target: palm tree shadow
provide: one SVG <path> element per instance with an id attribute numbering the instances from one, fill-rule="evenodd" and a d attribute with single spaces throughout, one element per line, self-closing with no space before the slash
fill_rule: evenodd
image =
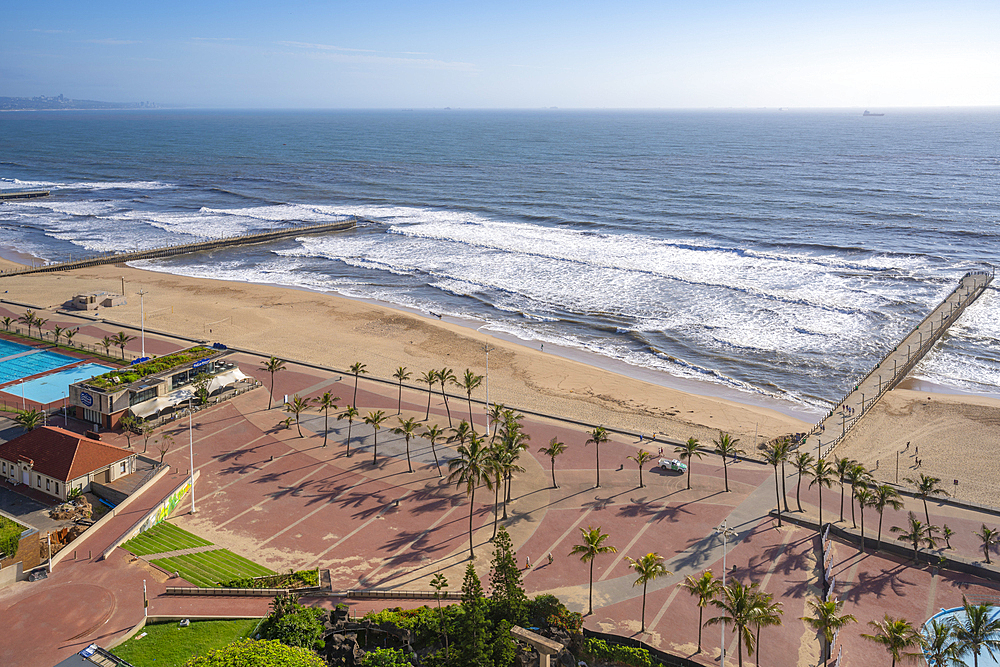
<path id="1" fill-rule="evenodd" d="M 858 571 L 857 580 L 851 588 L 844 592 L 841 597 L 855 603 L 859 602 L 863 598 L 869 597 L 873 595 L 877 598 L 884 598 L 889 590 L 897 597 L 905 596 L 905 587 L 912 587 L 916 585 L 914 582 L 903 579 L 902 575 L 908 568 L 902 564 L 898 564 L 891 569 L 883 569 L 881 573 L 875 574 L 863 571 Z"/>

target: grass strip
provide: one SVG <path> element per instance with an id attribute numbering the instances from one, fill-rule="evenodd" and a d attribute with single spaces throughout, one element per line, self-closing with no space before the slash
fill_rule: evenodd
<path id="1" fill-rule="evenodd" d="M 258 619 L 239 619 L 231 620 L 193 621 L 188 628 L 180 628 L 176 622 L 147 624 L 142 632 L 148 633 L 141 639 L 131 639 L 112 650 L 115 655 L 138 667 L 180 667 L 193 656 L 203 655 L 212 650 L 220 648 L 232 642 L 252 635 L 259 621 Z"/>

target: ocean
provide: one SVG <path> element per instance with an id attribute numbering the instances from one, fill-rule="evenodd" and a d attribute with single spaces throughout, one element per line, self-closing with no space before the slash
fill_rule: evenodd
<path id="1" fill-rule="evenodd" d="M 144 248 L 358 215 L 371 221 L 350 232 L 135 264 L 142 268 L 191 276 L 276 284 L 333 292 L 474 322 L 488 333 L 593 353 L 667 380 L 684 377 L 813 411 L 824 410 L 952 289 L 962 274 L 994 262 L 1000 248 L 1000 110 L 891 110 L 883 117 L 863 117 L 860 111 L 470 111 L 247 111 L 149 110 L 0 113 L 0 188 L 50 188 L 50 198 L 0 204 L 0 244 L 53 262 L 108 251 Z M 914 377 L 948 391 L 1000 395 L 1000 302 L 992 286 L 915 370 Z"/>

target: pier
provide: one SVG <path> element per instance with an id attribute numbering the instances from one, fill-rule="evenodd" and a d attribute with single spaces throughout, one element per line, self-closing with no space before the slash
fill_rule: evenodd
<path id="1" fill-rule="evenodd" d="M 19 191 L 0 191 L 0 202 L 7 200 L 30 199 L 49 196 L 50 191 L 46 190 L 23 190 Z"/>
<path id="2" fill-rule="evenodd" d="M 352 217 L 343 221 L 310 225 L 302 225 L 283 229 L 208 240 L 186 244 L 167 246 L 139 251 L 127 252 L 107 253 L 89 257 L 84 259 L 53 263 L 3 272 L 0 277 L 46 272 L 64 271 L 110 264 L 122 264 L 127 262 L 148 259 L 155 259 L 238 246 L 267 243 L 282 239 L 344 231 L 355 228 L 359 221 L 368 221 L 356 217 Z"/>
<path id="3" fill-rule="evenodd" d="M 851 388 L 836 405 L 813 428 L 807 435 L 804 447 L 815 447 L 820 456 L 826 457 L 860 421 L 885 393 L 898 385 L 931 349 L 944 333 L 985 290 L 994 278 L 995 268 L 988 271 L 969 272 L 963 277 L 957 287 L 898 344 L 884 356 L 867 375 L 853 382 Z"/>

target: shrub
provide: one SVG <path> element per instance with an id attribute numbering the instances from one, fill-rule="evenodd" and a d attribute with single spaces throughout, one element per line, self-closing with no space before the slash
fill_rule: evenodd
<path id="1" fill-rule="evenodd" d="M 365 655 L 361 662 L 362 667 L 409 667 L 410 663 L 403 651 L 392 648 L 384 648 L 370 651 Z"/>
<path id="2" fill-rule="evenodd" d="M 0 517 L 0 553 L 2 553 L 4 558 L 11 558 L 17 555 L 19 544 L 20 536 L 25 528 L 17 523 L 4 517 Z"/>
<path id="3" fill-rule="evenodd" d="M 615 644 L 609 644 L 604 640 L 592 638 L 587 638 L 584 643 L 585 652 L 597 659 L 622 663 L 634 667 L 652 667 L 661 664 L 652 658 L 648 650 L 635 647 L 628 647 Z"/>
<path id="4" fill-rule="evenodd" d="M 583 623 L 583 615 L 577 612 L 571 612 L 557 597 L 547 594 L 542 594 L 534 598 L 531 602 L 529 616 L 533 625 L 538 626 L 546 625 L 564 630 L 571 635 L 579 634 Z"/>
<path id="5" fill-rule="evenodd" d="M 325 667 L 324 661 L 318 656 L 308 650 L 286 646 L 276 641 L 257 641 L 248 639 L 233 643 L 223 648 L 211 652 L 205 656 L 193 658 L 186 663 L 184 667 L 231 667 L 235 665 L 252 665 L 256 667 Z"/>
<path id="6" fill-rule="evenodd" d="M 246 577 L 220 582 L 220 586 L 228 588 L 286 588 L 291 589 L 319 586 L 318 570 L 306 570 L 301 571 L 258 577 Z"/>

